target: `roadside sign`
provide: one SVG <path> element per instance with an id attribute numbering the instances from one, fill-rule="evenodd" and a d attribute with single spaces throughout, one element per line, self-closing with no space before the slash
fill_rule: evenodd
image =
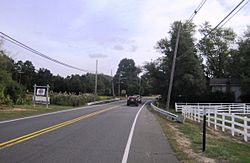
<path id="1" fill-rule="evenodd" d="M 32 100 L 35 107 L 35 104 L 45 104 L 47 107 L 48 108 L 49 103 L 50 105 L 49 90 L 49 85 L 45 86 L 37 86 L 35 83 L 34 87 L 34 91 L 33 100 Z"/>

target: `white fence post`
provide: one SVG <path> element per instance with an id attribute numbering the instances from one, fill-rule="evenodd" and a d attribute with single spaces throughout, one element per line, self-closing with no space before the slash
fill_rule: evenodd
<path id="1" fill-rule="evenodd" d="M 190 119 L 194 121 L 198 121 L 200 123 L 203 119 L 203 110 L 207 108 L 207 124 L 210 128 L 212 122 L 213 125 L 214 123 L 214 129 L 217 130 L 219 125 L 219 127 L 223 132 L 227 131 L 227 129 L 231 130 L 231 135 L 235 137 L 235 133 L 240 133 L 240 135 L 244 136 L 244 141 L 248 142 L 249 138 L 249 124 L 250 119 L 246 116 L 241 118 L 242 117 L 237 114 L 242 114 L 244 113 L 245 115 L 250 113 L 250 105 L 248 104 L 232 104 L 226 103 L 222 104 L 213 104 L 207 103 L 201 104 L 197 103 L 197 104 L 190 103 L 190 104 L 186 103 L 186 106 L 184 102 L 184 104 L 179 106 L 176 103 L 176 107 L 182 109 L 182 115 L 186 118 Z M 243 121 L 238 122 L 237 119 L 241 119 Z M 242 126 L 238 128 L 237 126 Z"/>
<path id="2" fill-rule="evenodd" d="M 225 132 L 225 114 L 222 114 L 222 131 Z"/>
<path id="3" fill-rule="evenodd" d="M 214 113 L 214 127 L 216 131 L 217 129 L 217 108 Z"/>
<path id="4" fill-rule="evenodd" d="M 200 122 L 200 109 L 198 109 L 198 122 Z"/>
<path id="5" fill-rule="evenodd" d="M 207 112 L 208 113 L 207 117 L 208 119 L 207 123 L 208 121 L 208 125 L 210 128 L 210 116 L 211 110 L 209 108 Z"/>
<path id="6" fill-rule="evenodd" d="M 194 114 L 195 108 L 193 106 L 192 111 L 192 120 L 194 120 Z"/>
<path id="7" fill-rule="evenodd" d="M 190 107 L 188 111 L 189 113 L 189 119 L 193 119 L 192 118 L 191 114 L 192 110 Z"/>
<path id="8" fill-rule="evenodd" d="M 235 120 L 234 114 L 232 114 L 231 117 L 231 132 L 233 137 L 235 134 L 234 130 L 235 128 L 235 124 L 234 126 Z"/>
<path id="9" fill-rule="evenodd" d="M 248 128 L 247 123 L 247 118 L 245 115 L 244 120 L 244 141 L 246 141 L 247 143 L 248 139 L 248 131 L 247 126 Z"/>
<path id="10" fill-rule="evenodd" d="M 194 121 L 197 121 L 197 109 L 195 109 L 194 112 Z"/>

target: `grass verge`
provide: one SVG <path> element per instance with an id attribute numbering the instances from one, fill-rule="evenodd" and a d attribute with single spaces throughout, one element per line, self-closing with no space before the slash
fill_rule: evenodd
<path id="1" fill-rule="evenodd" d="M 170 121 L 155 113 L 156 117 L 160 124 L 166 136 L 170 143 L 178 158 L 182 162 L 228 162 L 241 163 L 250 162 L 250 143 L 243 142 L 225 134 L 208 128 L 207 132 L 206 147 L 206 151 L 202 153 L 202 128 L 201 124 L 197 124 L 190 121 L 187 121 L 183 124 L 178 123 Z"/>
<path id="2" fill-rule="evenodd" d="M 71 106 L 63 106 L 53 105 L 49 105 L 49 109 L 48 107 L 47 109 L 45 105 L 36 105 L 36 107 L 33 107 L 33 105 L 16 105 L 12 107 L 6 107 L 8 106 L 3 107 L 0 110 L 0 121 L 24 117 L 34 115 L 41 114 L 45 113 L 58 111 L 67 109 L 74 108 Z"/>

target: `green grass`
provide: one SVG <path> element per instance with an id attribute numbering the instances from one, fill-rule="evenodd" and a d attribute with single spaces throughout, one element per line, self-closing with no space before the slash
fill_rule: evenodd
<path id="1" fill-rule="evenodd" d="M 214 159 L 219 162 L 226 162 L 243 163 L 250 162 L 250 143 L 246 143 L 235 139 L 230 136 L 220 132 L 215 132 L 211 129 L 207 129 L 206 150 L 203 154 L 202 151 L 202 125 L 194 123 L 190 121 L 187 121 L 183 124 L 178 123 L 167 120 L 157 114 L 155 114 L 158 120 L 173 149 L 176 153 L 178 158 L 183 162 L 196 162 L 196 160 L 192 160 L 184 151 L 186 150 L 181 147 L 179 147 L 173 130 L 166 126 L 169 125 L 174 125 L 180 132 L 184 134 L 187 139 L 191 142 L 191 146 L 190 146 L 195 153 Z"/>
<path id="2" fill-rule="evenodd" d="M 34 105 L 16 105 L 12 107 L 4 107 L 4 109 L 0 110 L 0 118 L 1 122 L 3 120 L 13 119 L 28 116 L 35 115 L 45 113 L 58 111 L 72 108 L 74 107 L 70 106 L 63 106 L 53 105 L 49 105 L 49 108 L 46 108 L 46 105 L 36 105 L 35 109 L 33 106 Z M 17 108 L 24 109 L 28 109 L 26 110 L 19 110 L 15 111 L 14 109 Z"/>
<path id="3" fill-rule="evenodd" d="M 110 96 L 99 96 L 98 100 L 103 101 L 103 100 L 107 100 L 114 97 Z"/>

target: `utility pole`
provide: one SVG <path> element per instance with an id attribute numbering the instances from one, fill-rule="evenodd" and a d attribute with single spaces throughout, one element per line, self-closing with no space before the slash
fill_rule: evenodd
<path id="1" fill-rule="evenodd" d="M 94 100 L 95 102 L 97 98 L 97 74 L 98 64 L 98 60 L 96 60 L 96 68 L 95 81 L 95 94 L 94 97 L 95 95 Z"/>
<path id="2" fill-rule="evenodd" d="M 166 106 L 166 110 L 170 110 L 169 106 L 170 104 L 171 94 L 173 82 L 175 67 L 176 57 L 178 48 L 179 40 L 181 29 L 181 21 L 179 24 L 177 36 L 176 41 L 174 53 L 172 64 L 171 73 L 169 85 L 167 99 Z"/>
<path id="3" fill-rule="evenodd" d="M 111 89 L 113 97 L 115 97 L 114 88 L 114 83 L 113 78 L 114 80 L 112 73 L 112 69 L 111 71 Z"/>
<path id="4" fill-rule="evenodd" d="M 139 80 L 139 95 L 141 95 L 141 77 Z"/>
<path id="5" fill-rule="evenodd" d="M 19 78 L 18 83 L 21 84 L 21 74 L 25 73 L 21 71 L 17 71 L 18 75 L 19 73 Z"/>
<path id="6" fill-rule="evenodd" d="M 120 90 L 121 78 L 121 72 L 119 72 L 118 85 L 118 96 L 120 96 Z"/>

